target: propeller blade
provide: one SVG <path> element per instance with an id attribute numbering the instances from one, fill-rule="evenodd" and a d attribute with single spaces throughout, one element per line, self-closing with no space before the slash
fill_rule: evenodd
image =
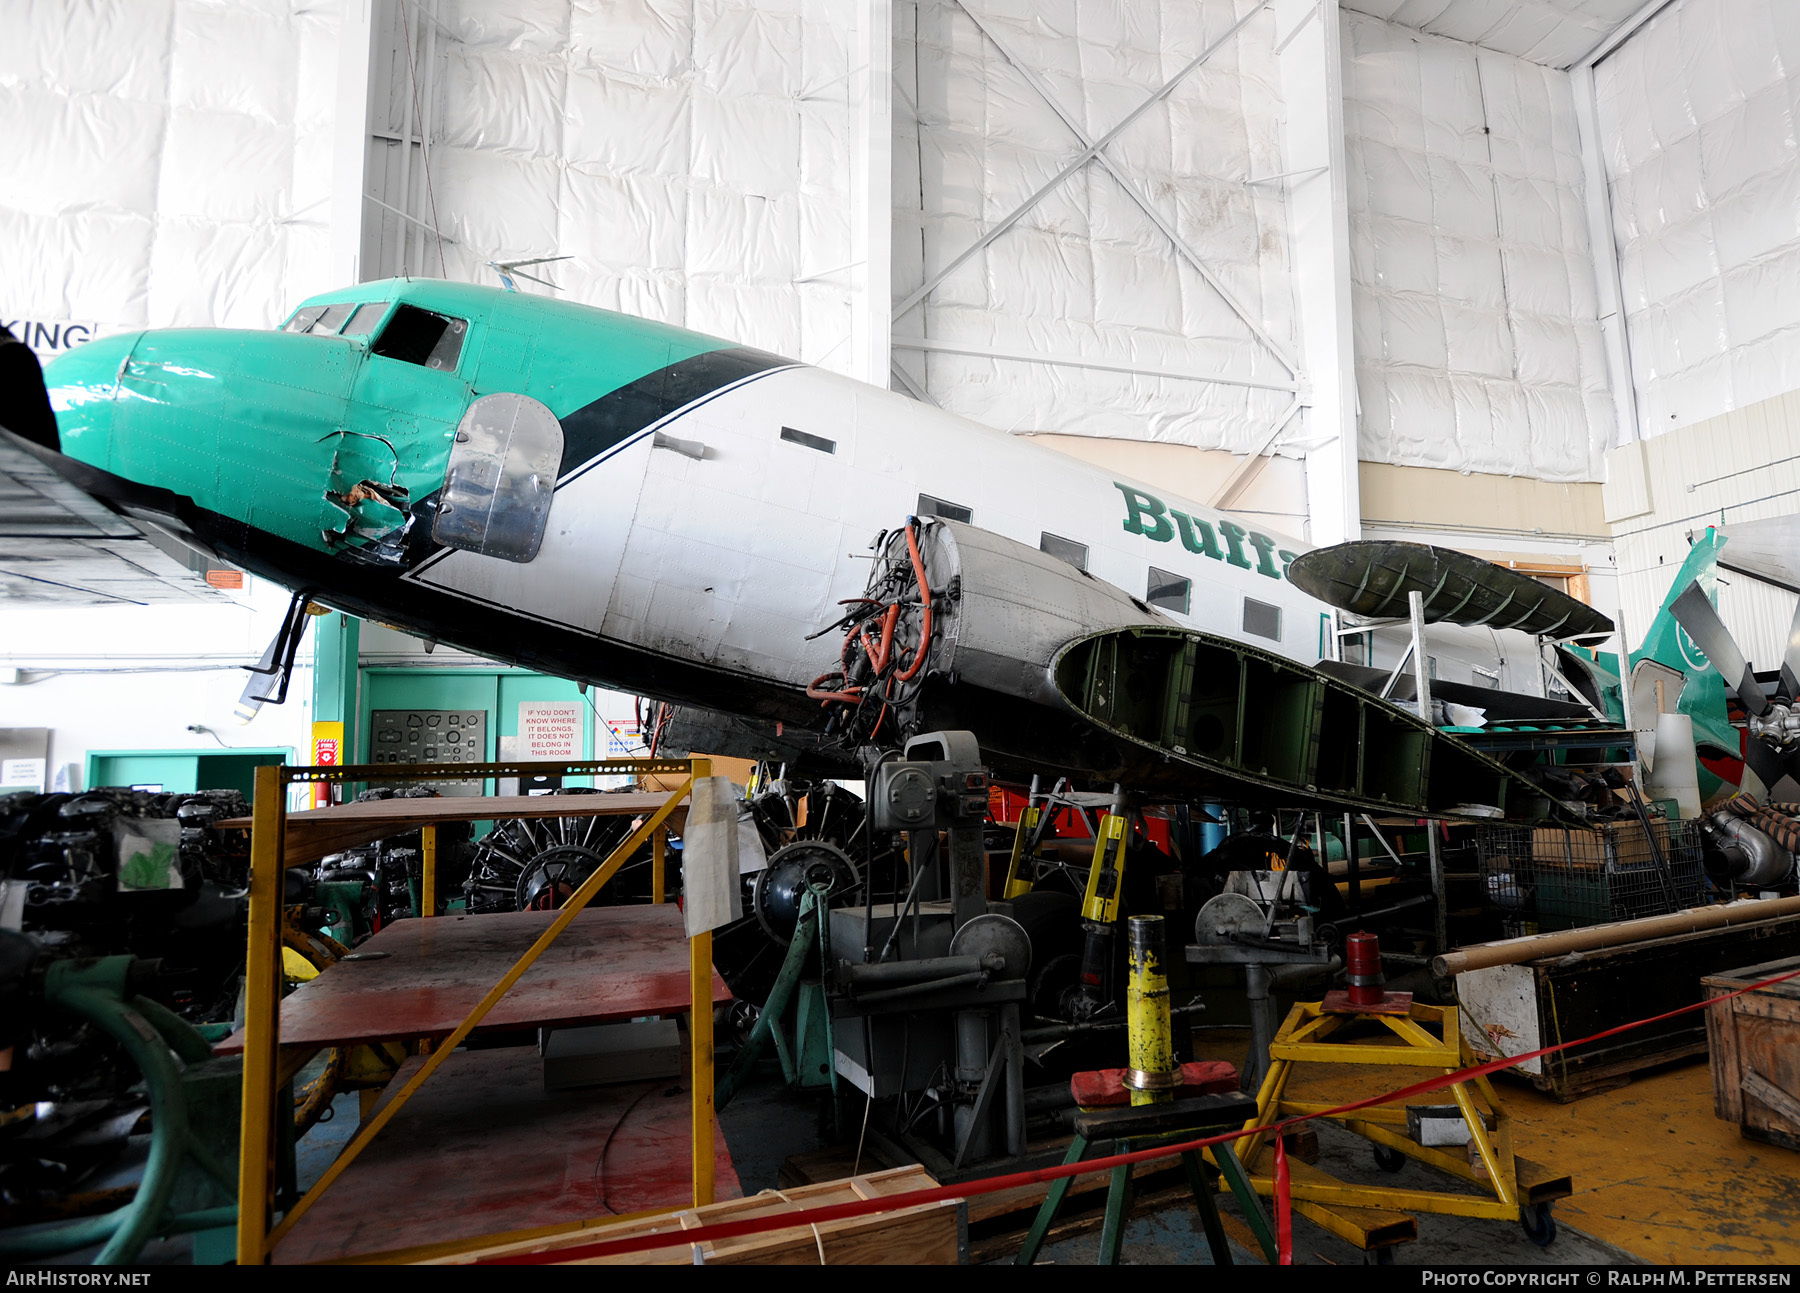
<path id="1" fill-rule="evenodd" d="M 268 697 L 265 693 L 270 685 L 270 678 L 276 671 L 279 653 L 286 641 L 286 623 L 271 641 L 260 659 L 255 671 L 251 672 L 244 689 L 234 708 L 234 714 L 240 723 L 247 724 L 255 718 Z"/>
<path id="2" fill-rule="evenodd" d="M 1769 704 L 1748 663 L 1697 581 L 1670 604 L 1670 611 L 1686 633 L 1718 670 L 1725 685 L 1739 700 L 1747 712 L 1760 717 L 1768 711 Z"/>
<path id="3" fill-rule="evenodd" d="M 1782 694 L 1790 704 L 1800 697 L 1800 603 L 1797 603 L 1795 615 L 1791 625 L 1780 676 Z"/>

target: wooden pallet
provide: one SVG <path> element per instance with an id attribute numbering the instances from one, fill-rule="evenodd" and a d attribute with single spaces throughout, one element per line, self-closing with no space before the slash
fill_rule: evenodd
<path id="1" fill-rule="evenodd" d="M 780 1190 L 692 1209 L 656 1214 L 555 1236 L 530 1239 L 436 1259 L 432 1264 L 471 1264 L 485 1258 L 573 1249 L 613 1239 L 668 1233 L 671 1241 L 667 1246 L 610 1257 L 570 1257 L 567 1264 L 672 1265 L 713 1264 L 786 1265 L 956 1264 L 958 1259 L 958 1206 L 954 1199 L 814 1225 L 802 1224 L 719 1241 L 680 1242 L 679 1233 L 705 1225 L 797 1212 L 807 1207 L 820 1207 L 903 1194 L 937 1184 L 919 1167 L 911 1166 Z"/>
<path id="2" fill-rule="evenodd" d="M 1015 1257 L 1051 1186 L 1039 1183 L 966 1199 L 964 1260 L 972 1265 Z M 1101 1230 L 1110 1176 L 1103 1171 L 1076 1177 L 1046 1241 L 1047 1245 Z M 1178 1160 L 1138 1163 L 1133 1170 L 1135 1192 L 1130 1218 L 1147 1216 L 1172 1207 L 1193 1209 L 1192 1197 Z M 840 1146 L 789 1157 L 778 1175 L 784 1189 L 848 1173 L 855 1158 L 856 1146 Z M 884 1138 L 869 1135 L 862 1148 L 863 1165 L 903 1158 L 905 1153 Z M 1259 1249 L 1253 1233 L 1231 1213 L 1221 1213 L 1229 1236 L 1255 1254 Z M 1069 1139 L 1067 1135 L 1045 1144 L 1059 1162 Z"/>

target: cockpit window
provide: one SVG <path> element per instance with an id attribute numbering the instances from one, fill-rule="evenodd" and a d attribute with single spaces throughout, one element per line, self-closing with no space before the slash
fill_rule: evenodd
<path id="1" fill-rule="evenodd" d="M 549 408 L 528 396 L 499 392 L 471 403 L 456 430 L 432 536 L 442 544 L 516 562 L 528 562 L 536 556 L 544 534 L 564 445 L 562 426 Z"/>
<path id="2" fill-rule="evenodd" d="M 364 336 L 372 332 L 383 316 L 389 303 L 384 301 L 367 303 L 358 306 L 348 322 L 343 327 L 341 335 L 348 337 Z"/>
<path id="3" fill-rule="evenodd" d="M 331 304 L 307 306 L 297 311 L 281 330 L 292 333 L 306 333 L 312 335 L 339 335 L 360 335 L 373 329 L 387 303 L 378 303 L 372 306 L 359 306 L 354 303 L 335 303 Z M 353 325 L 371 310 L 366 323 L 359 329 L 353 331 Z"/>
<path id="4" fill-rule="evenodd" d="M 287 332 L 298 333 L 307 332 L 323 313 L 327 307 L 321 305 L 304 307 L 297 311 L 282 329 Z"/>
<path id="5" fill-rule="evenodd" d="M 402 303 L 396 310 L 372 348 L 374 354 L 442 371 L 452 371 L 456 366 L 467 330 L 466 321 L 445 316 Z"/>
<path id="6" fill-rule="evenodd" d="M 327 305 L 317 320 L 307 331 L 313 335 L 328 335 L 337 333 L 354 308 L 353 304 L 344 303 Z"/>

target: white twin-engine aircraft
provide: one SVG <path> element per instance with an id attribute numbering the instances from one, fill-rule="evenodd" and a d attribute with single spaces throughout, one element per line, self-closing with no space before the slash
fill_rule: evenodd
<path id="1" fill-rule="evenodd" d="M 1221 758 L 1253 782 L 1371 803 L 1360 767 L 1320 782 L 1302 764 L 1317 755 L 1259 753 L 1268 709 L 1298 677 L 1315 686 L 1300 748 L 1343 720 L 1310 667 L 1334 655 L 1331 608 L 1293 584 L 1288 570 L 1307 544 L 890 392 L 784 359 L 639 319 L 530 296 L 433 280 L 388 280 L 315 297 L 275 331 L 173 330 L 108 337 L 59 356 L 45 373 L 53 422 L 14 402 L 0 413 L 14 440 L 118 511 L 323 602 L 497 659 L 669 701 L 690 719 L 692 745 L 723 753 L 847 752 L 848 735 L 888 742 L 923 723 L 954 719 L 1017 766 L 1119 774 L 1121 739 L 1151 762 L 1211 757 L 1193 744 L 1222 724 Z M 1437 676 L 1528 693 L 1539 690 L 1536 644 L 1522 634 L 1434 628 Z"/>

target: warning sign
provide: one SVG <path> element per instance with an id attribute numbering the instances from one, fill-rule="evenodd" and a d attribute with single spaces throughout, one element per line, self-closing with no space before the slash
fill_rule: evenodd
<path id="1" fill-rule="evenodd" d="M 579 702 L 520 702 L 518 709 L 518 730 L 517 757 L 522 760 L 577 760 L 582 758 L 585 704 Z"/>

